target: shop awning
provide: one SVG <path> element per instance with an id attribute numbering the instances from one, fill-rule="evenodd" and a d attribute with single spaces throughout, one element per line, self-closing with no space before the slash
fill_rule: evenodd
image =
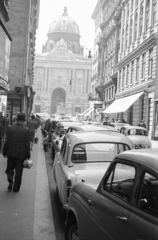
<path id="1" fill-rule="evenodd" d="M 116 100 L 106 109 L 102 112 L 105 113 L 114 113 L 125 112 L 139 97 L 145 92 L 142 92 L 126 97 Z"/>
<path id="2" fill-rule="evenodd" d="M 83 112 L 81 113 L 80 114 L 80 115 L 84 115 L 92 109 L 94 107 L 91 107 L 89 108 Z"/>
<path id="3" fill-rule="evenodd" d="M 92 112 L 93 112 L 94 108 L 92 108 L 84 115 L 87 116 Z"/>

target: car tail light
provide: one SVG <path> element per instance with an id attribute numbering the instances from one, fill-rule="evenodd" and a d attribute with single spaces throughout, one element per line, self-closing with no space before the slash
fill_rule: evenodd
<path id="1" fill-rule="evenodd" d="M 68 179 L 67 182 L 67 198 L 69 198 L 71 189 L 72 187 L 72 183 L 70 179 Z"/>

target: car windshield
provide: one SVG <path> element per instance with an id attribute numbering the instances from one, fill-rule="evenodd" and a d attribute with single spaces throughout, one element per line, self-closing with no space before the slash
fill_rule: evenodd
<path id="1" fill-rule="evenodd" d="M 87 143 L 83 144 L 79 144 L 74 147 L 72 155 L 72 162 L 77 163 L 89 162 L 112 161 L 116 154 L 130 149 L 126 144 L 118 143 Z"/>
<path id="2" fill-rule="evenodd" d="M 147 136 L 147 134 L 146 130 L 140 129 L 132 129 L 128 130 L 128 135 L 138 135 Z"/>

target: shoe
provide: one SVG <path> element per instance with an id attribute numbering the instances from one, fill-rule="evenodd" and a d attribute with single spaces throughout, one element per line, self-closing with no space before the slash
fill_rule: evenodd
<path id="1" fill-rule="evenodd" d="M 13 189 L 13 192 L 19 192 L 19 190 L 15 189 Z"/>
<path id="2" fill-rule="evenodd" d="M 8 190 L 12 190 L 13 183 L 9 183 L 8 188 Z"/>

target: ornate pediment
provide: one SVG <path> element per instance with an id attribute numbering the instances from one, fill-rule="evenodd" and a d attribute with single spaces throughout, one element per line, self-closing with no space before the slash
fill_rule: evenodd
<path id="1" fill-rule="evenodd" d="M 75 59 L 75 54 L 73 54 L 73 52 L 69 49 L 68 48 L 66 41 L 63 39 L 61 39 L 61 40 L 57 42 L 52 50 L 53 51 L 48 52 L 46 58 L 47 59 L 52 59 L 56 58 L 64 60 L 69 60 L 74 61 Z"/>

